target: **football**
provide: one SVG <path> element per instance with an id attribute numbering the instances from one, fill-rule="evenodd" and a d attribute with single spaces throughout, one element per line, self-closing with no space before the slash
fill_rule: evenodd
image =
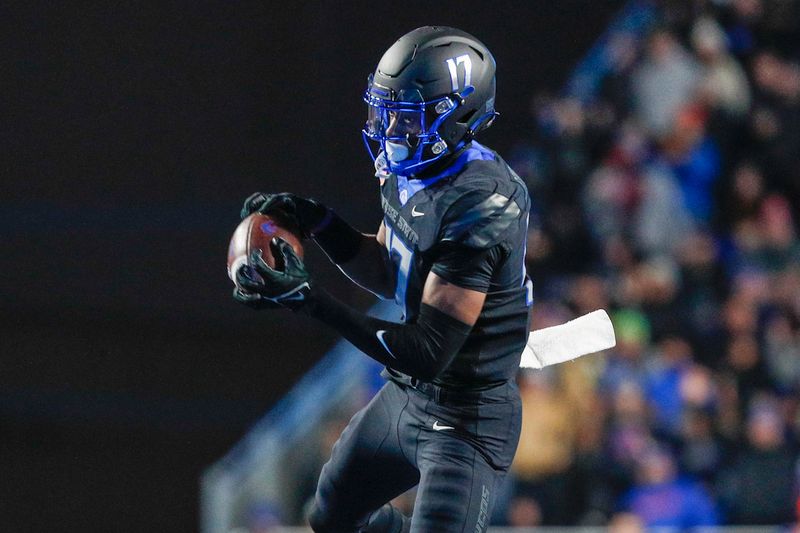
<path id="1" fill-rule="evenodd" d="M 247 264 L 251 252 L 257 249 L 262 250 L 262 256 L 268 265 L 279 270 L 283 269 L 283 262 L 277 250 L 272 246 L 271 242 L 274 237 L 280 237 L 288 242 L 299 257 L 303 259 L 303 249 L 298 232 L 276 217 L 255 213 L 242 220 L 235 230 L 231 238 L 228 250 L 227 265 L 229 278 L 235 282 L 234 274 L 241 264 Z"/>

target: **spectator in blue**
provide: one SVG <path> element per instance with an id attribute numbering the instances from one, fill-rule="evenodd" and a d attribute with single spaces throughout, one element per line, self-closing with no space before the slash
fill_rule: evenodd
<path id="1" fill-rule="evenodd" d="M 669 335 L 660 341 L 656 352 L 649 362 L 644 383 L 644 389 L 653 412 L 655 427 L 671 436 L 679 434 L 682 418 L 684 403 L 681 392 L 681 385 L 682 381 L 692 367 L 692 354 L 691 347 L 687 341 L 679 336 Z"/>
<path id="2" fill-rule="evenodd" d="M 706 128 L 707 113 L 701 106 L 691 105 L 678 112 L 672 133 L 665 141 L 663 147 L 664 154 L 672 169 L 683 193 L 684 204 L 697 223 L 708 223 L 713 215 L 714 201 L 714 185 L 720 174 L 721 168 L 720 154 L 715 140 L 707 135 Z"/>
<path id="3" fill-rule="evenodd" d="M 637 482 L 620 500 L 621 510 L 635 514 L 647 528 L 658 527 L 684 529 L 701 526 L 714 526 L 720 522 L 713 500 L 703 486 L 691 480 L 677 478 L 675 460 L 667 449 L 654 445 L 640 459 L 637 469 Z"/>

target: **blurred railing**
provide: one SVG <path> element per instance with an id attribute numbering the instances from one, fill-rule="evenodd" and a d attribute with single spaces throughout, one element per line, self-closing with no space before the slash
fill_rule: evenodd
<path id="1" fill-rule="evenodd" d="M 612 59 L 609 52 L 614 38 L 622 34 L 637 38 L 644 36 L 649 29 L 657 22 L 656 2 L 652 0 L 630 0 L 586 54 L 574 70 L 567 83 L 565 88 L 567 95 L 583 102 L 590 101 L 596 94 L 604 77 L 609 73 L 612 67 Z"/>
<path id="2" fill-rule="evenodd" d="M 370 382 L 369 372 L 374 371 L 375 365 L 349 343 L 342 340 L 314 367 L 291 390 L 264 418 L 260 420 L 230 452 L 206 470 L 201 479 L 201 532 L 206 533 L 229 533 L 243 527 L 243 522 L 254 513 L 275 511 L 276 516 L 285 516 L 285 510 L 290 508 L 294 482 L 291 478 L 295 450 L 320 441 L 324 421 L 336 416 L 349 416 L 363 399 Z M 399 310 L 390 300 L 373 306 L 370 314 L 392 320 L 398 320 Z"/>

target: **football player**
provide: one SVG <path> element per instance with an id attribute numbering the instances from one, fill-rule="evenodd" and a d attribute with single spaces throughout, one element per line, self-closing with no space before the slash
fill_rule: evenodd
<path id="1" fill-rule="evenodd" d="M 281 306 L 306 313 L 326 323 L 364 352 L 385 366 L 386 386 L 350 421 L 322 470 L 309 520 L 315 532 L 481 532 L 486 530 L 500 481 L 509 468 L 517 446 L 521 420 L 519 395 L 514 380 L 527 337 L 532 290 L 524 265 L 529 199 L 524 183 L 495 152 L 472 139 L 495 120 L 495 60 L 487 48 L 471 34 L 449 27 L 422 27 L 403 36 L 389 48 L 370 77 L 364 97 L 369 115 L 362 133 L 375 164 L 384 216 L 376 235 L 361 233 L 319 202 L 286 193 L 253 195 L 246 200 L 241 216 L 255 212 L 279 214 L 291 220 L 306 238 L 313 239 L 336 265 L 356 283 L 383 298 L 394 298 L 404 311 L 403 324 L 379 320 L 349 308 L 318 286 L 286 241 L 275 242 L 285 266 L 281 271 L 268 267 L 257 251 L 236 274 L 235 299 L 256 308 Z M 418 484 L 413 518 L 406 518 L 386 502 Z"/>

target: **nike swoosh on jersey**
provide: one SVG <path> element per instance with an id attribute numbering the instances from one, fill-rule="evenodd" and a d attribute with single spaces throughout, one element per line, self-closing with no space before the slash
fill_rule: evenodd
<path id="1" fill-rule="evenodd" d="M 413 206 L 411 212 L 412 217 L 417 217 L 422 216 L 426 213 L 417 211 L 417 206 Z"/>
<path id="2" fill-rule="evenodd" d="M 387 352 L 392 358 L 397 359 L 391 351 L 384 339 L 384 336 L 386 332 L 386 330 L 379 330 L 376 332 L 376 336 L 380 342 Z"/>
<path id="3" fill-rule="evenodd" d="M 435 421 L 432 427 L 433 429 L 437 431 L 446 430 L 450 430 L 455 429 L 454 427 L 450 426 L 440 425 L 438 421 L 439 420 Z"/>

